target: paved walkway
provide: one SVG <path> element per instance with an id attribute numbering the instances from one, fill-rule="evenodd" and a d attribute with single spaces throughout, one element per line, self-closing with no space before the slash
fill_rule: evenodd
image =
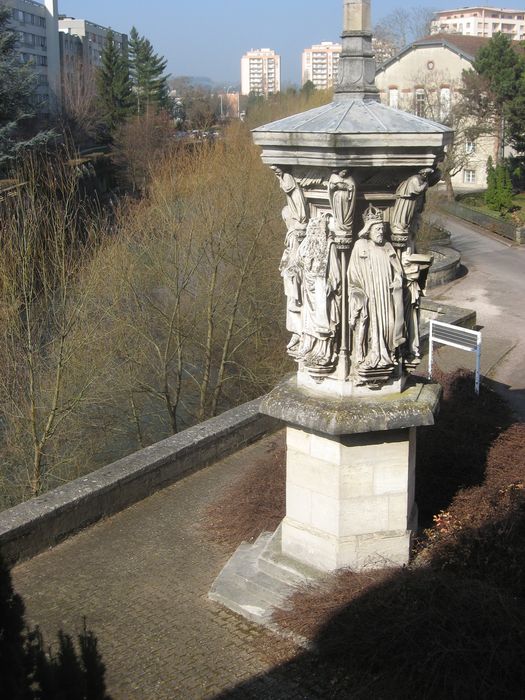
<path id="1" fill-rule="evenodd" d="M 296 650 L 273 635 L 208 601 L 207 594 L 211 584 L 231 553 L 207 540 L 199 523 L 204 508 L 219 490 L 236 478 L 251 461 L 274 449 L 283 436 L 279 434 L 268 438 L 227 459 L 186 478 L 119 514 L 102 522 L 14 569 L 13 573 L 15 588 L 25 598 L 28 619 L 42 628 L 49 642 L 59 627 L 73 633 L 81 627 L 83 614 L 97 635 L 107 670 L 108 689 L 114 700 L 198 700 L 210 698 L 236 684 L 267 672 L 280 662 L 293 657 Z M 300 672 L 294 673 L 293 664 L 284 672 L 275 671 L 252 686 L 254 698 L 323 698 L 322 690 L 301 688 Z"/>
<path id="2" fill-rule="evenodd" d="M 431 297 L 455 305 L 476 310 L 478 326 L 482 329 L 482 374 L 494 381 L 496 387 L 509 401 L 518 415 L 525 421 L 525 246 L 512 245 L 500 238 L 482 232 L 473 225 L 451 216 L 440 216 L 441 222 L 452 234 L 452 246 L 461 252 L 462 262 L 468 270 L 468 274 L 448 285 L 432 290 Z M 439 363 L 446 372 L 462 365 L 474 370 L 475 362 L 474 354 L 444 348 L 439 351 L 440 359 Z"/>

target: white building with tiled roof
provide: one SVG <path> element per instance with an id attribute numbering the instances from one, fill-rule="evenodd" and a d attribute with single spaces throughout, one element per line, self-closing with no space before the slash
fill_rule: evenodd
<path id="1" fill-rule="evenodd" d="M 451 108 L 461 86 L 463 71 L 471 69 L 477 53 L 482 46 L 487 44 L 490 39 L 451 34 L 428 36 L 411 44 L 390 60 L 377 69 L 376 84 L 380 91 L 381 101 L 385 104 L 442 123 L 447 123 Z M 452 179 L 453 187 L 461 189 L 483 189 L 486 185 L 486 165 L 488 157 L 496 158 L 497 140 L 491 137 L 481 137 L 474 142 L 466 140 L 461 147 L 465 149 L 464 167 Z"/>

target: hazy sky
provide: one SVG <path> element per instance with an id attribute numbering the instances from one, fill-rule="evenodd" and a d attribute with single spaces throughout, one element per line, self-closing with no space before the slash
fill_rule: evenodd
<path id="1" fill-rule="evenodd" d="M 321 41 L 338 41 L 342 27 L 342 0 L 218 0 L 59 0 L 59 12 L 85 19 L 128 33 L 132 25 L 151 40 L 157 52 L 168 58 L 168 70 L 173 75 L 207 76 L 213 80 L 231 84 L 240 83 L 240 58 L 248 49 L 267 47 L 274 49 L 282 56 L 282 78 L 284 83 L 300 81 L 300 63 L 303 48 Z M 372 0 L 374 23 L 395 8 L 417 6 L 442 9 L 465 5 L 464 0 L 449 3 L 442 0 L 409 0 L 408 4 L 402 0 Z M 504 2 L 505 7 L 523 7 L 525 0 Z"/>

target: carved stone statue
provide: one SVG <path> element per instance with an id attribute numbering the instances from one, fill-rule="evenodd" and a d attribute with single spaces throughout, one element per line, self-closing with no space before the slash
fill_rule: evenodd
<path id="1" fill-rule="evenodd" d="M 285 295 L 287 300 L 286 311 L 286 328 L 292 335 L 287 347 L 288 352 L 292 357 L 296 357 L 300 345 L 302 330 L 302 321 L 301 317 L 302 307 L 301 276 L 297 262 L 297 254 L 301 240 L 305 237 L 303 227 L 298 228 L 296 223 L 291 216 L 289 207 L 287 205 L 283 210 L 282 215 L 287 227 L 284 250 L 279 267 L 283 279 Z"/>
<path id="2" fill-rule="evenodd" d="M 303 192 L 301 187 L 297 182 L 295 178 L 291 173 L 287 173 L 277 166 L 272 166 L 272 169 L 275 173 L 279 181 L 280 187 L 286 195 L 289 212 L 288 217 L 294 221 L 297 226 L 305 229 L 309 216 L 308 206 Z"/>
<path id="3" fill-rule="evenodd" d="M 333 371 L 337 362 L 336 337 L 341 315 L 341 273 L 335 243 L 329 228 L 329 216 L 322 215 L 309 220 L 305 237 L 298 249 L 297 260 L 302 282 L 302 338 L 298 358 L 312 375 L 322 375 Z"/>
<path id="4" fill-rule="evenodd" d="M 330 202 L 334 219 L 334 226 L 336 235 L 346 235 L 348 236 L 352 234 L 354 214 L 356 198 L 356 185 L 347 168 L 333 173 L 330 178 L 328 184 L 328 189 Z"/>
<path id="5" fill-rule="evenodd" d="M 417 365 L 420 361 L 420 301 L 424 291 L 426 276 L 433 260 L 432 255 L 410 253 L 407 249 L 400 255 L 405 279 L 404 291 L 405 321 L 407 338 L 406 359 L 410 364 Z"/>
<path id="6" fill-rule="evenodd" d="M 397 247 L 409 249 L 409 253 L 415 252 L 412 237 L 412 223 L 415 217 L 424 208 L 424 197 L 427 190 L 430 185 L 430 181 L 435 171 L 431 168 L 423 168 L 415 175 L 402 182 L 396 190 L 396 201 L 390 211 L 390 227 L 394 244 Z"/>
<path id="7" fill-rule="evenodd" d="M 348 272 L 349 306 L 349 319 L 354 331 L 354 352 L 353 359 L 358 373 L 362 376 L 369 374 L 373 380 L 386 380 L 397 361 L 397 351 L 404 343 L 403 269 L 392 244 L 385 240 L 384 227 L 381 213 L 371 206 L 365 214 L 365 225 L 359 233 L 351 255 Z"/>

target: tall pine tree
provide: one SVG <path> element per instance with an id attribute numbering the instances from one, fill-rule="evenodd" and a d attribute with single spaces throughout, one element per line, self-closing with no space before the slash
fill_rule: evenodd
<path id="1" fill-rule="evenodd" d="M 114 133 L 117 127 L 124 122 L 131 112 L 133 101 L 128 61 L 116 44 L 113 33 L 109 32 L 107 36 L 107 41 L 101 58 L 102 64 L 97 74 L 98 103 L 103 121 L 110 134 Z"/>
<path id="2" fill-rule="evenodd" d="M 165 74 L 167 63 L 165 59 L 154 52 L 153 47 L 148 39 L 140 35 L 134 26 L 130 33 L 130 72 L 135 102 L 135 112 L 138 116 L 148 113 L 151 108 L 159 109 L 168 109 L 170 105 L 168 81 L 169 75 Z"/>

